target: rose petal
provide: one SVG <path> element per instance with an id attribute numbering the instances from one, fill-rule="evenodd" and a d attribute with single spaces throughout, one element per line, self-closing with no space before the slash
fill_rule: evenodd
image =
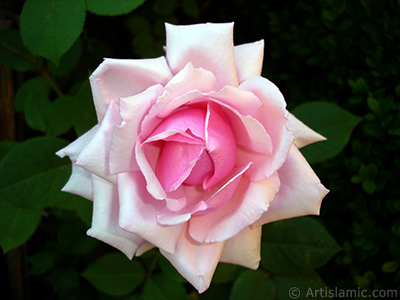
<path id="1" fill-rule="evenodd" d="M 288 113 L 286 109 L 286 103 L 280 91 L 273 83 L 266 79 L 258 76 L 245 80 L 238 88 L 254 93 L 262 102 L 263 106 L 252 116 L 262 124 L 270 137 L 272 142 L 273 152 L 265 166 L 265 176 L 268 177 L 277 171 L 285 161 L 291 146 L 293 139 L 293 134 L 287 127 L 287 117 Z"/>
<path id="2" fill-rule="evenodd" d="M 241 177 L 251 164 L 250 162 L 248 165 L 234 168 L 228 176 L 222 181 L 213 187 L 211 191 L 204 191 L 200 186 L 182 186 L 181 188 L 185 193 L 185 198 L 184 202 L 181 200 L 186 206 L 180 210 L 173 210 L 175 211 L 166 210 L 162 211 L 157 217 L 159 222 L 164 225 L 175 225 L 189 220 L 192 215 L 200 215 L 214 212 L 222 208 L 231 198 L 236 189 Z"/>
<path id="3" fill-rule="evenodd" d="M 190 61 L 182 70 L 171 79 L 165 87 L 165 92 L 158 100 L 144 120 L 141 127 L 141 135 L 143 138 L 147 138 L 149 134 L 153 131 L 162 120 L 169 116 L 175 109 L 182 106 L 181 102 L 176 100 L 181 96 L 190 91 L 201 92 L 208 92 L 214 89 L 215 81 L 215 77 L 211 72 L 201 69 L 195 69 Z"/>
<path id="4" fill-rule="evenodd" d="M 252 115 L 261 107 L 262 103 L 259 98 L 254 95 L 254 94 L 238 88 L 230 86 L 226 86 L 217 92 L 211 92 L 205 95 L 205 97 L 215 99 L 217 103 L 222 103 L 233 109 L 237 111 L 242 115 L 246 116 L 248 115 Z"/>
<path id="5" fill-rule="evenodd" d="M 190 237 L 186 230 L 182 230 L 182 233 L 179 239 L 174 253 L 172 254 L 160 249 L 160 251 L 164 257 L 165 256 L 184 278 L 186 278 L 198 291 L 200 293 L 204 292 L 209 286 L 218 263 L 225 243 L 218 243 L 202 244 L 198 243 Z"/>
<path id="6" fill-rule="evenodd" d="M 289 128 L 294 134 L 294 139 L 293 141 L 297 148 L 301 148 L 309 144 L 314 143 L 320 141 L 326 140 L 326 138 L 314 131 L 299 120 L 293 115 L 289 113 L 288 118 L 288 122 Z"/>
<path id="7" fill-rule="evenodd" d="M 156 166 L 157 164 L 157 160 L 160 155 L 162 147 L 156 142 L 148 144 L 143 144 L 137 143 L 135 147 L 135 152 L 136 160 L 140 169 L 140 171 L 143 175 L 146 181 L 146 187 L 148 192 L 156 199 L 161 200 L 166 198 L 166 194 L 162 186 L 155 173 Z M 145 152 L 147 153 L 150 159 L 150 163 L 146 156 Z"/>
<path id="8" fill-rule="evenodd" d="M 170 115 L 159 124 L 149 137 L 149 139 L 154 136 L 166 131 L 170 131 L 182 133 L 186 132 L 189 128 L 191 133 L 200 138 L 205 139 L 205 128 L 206 110 L 197 108 L 190 108 L 188 109 L 184 109 Z"/>
<path id="9" fill-rule="evenodd" d="M 172 77 L 171 72 L 166 62 L 165 56 L 153 59 L 142 59 L 138 60 L 124 59 L 105 59 L 101 65 L 94 71 L 90 77 L 90 81 L 98 120 L 101 122 L 111 101 L 118 101 L 120 98 L 132 96 L 142 92 L 153 85 L 160 84 L 165 85 Z"/>
<path id="10" fill-rule="evenodd" d="M 79 195 L 89 200 L 93 200 L 93 196 L 92 183 L 91 173 L 76 165 L 75 166 L 75 162 L 78 158 L 81 152 L 92 139 L 100 127 L 97 125 L 90 130 L 84 134 L 76 140 L 64 148 L 60 150 L 55 154 L 61 157 L 69 156 L 73 164 L 72 167 L 72 173 L 69 180 L 63 188 L 62 191 L 71 193 Z"/>
<path id="11" fill-rule="evenodd" d="M 200 67 L 210 71 L 214 74 L 217 79 L 216 91 L 226 85 L 237 86 L 238 82 L 237 78 L 236 69 L 233 40 L 233 23 L 219 24 L 212 24 L 208 23 L 186 26 L 177 26 L 166 23 L 166 33 L 167 37 L 166 48 L 166 55 L 169 66 L 174 74 L 178 73 L 188 62 L 192 62 L 195 67 Z"/>
<path id="12" fill-rule="evenodd" d="M 262 181 L 256 182 L 250 181 L 243 175 L 235 192 L 227 204 L 221 209 L 213 213 L 199 216 L 192 216 L 189 228 L 190 235 L 199 242 L 220 242 L 231 238 L 248 226 L 252 224 L 259 219 L 268 208 L 279 188 L 279 180 L 276 174 Z"/>
<path id="13" fill-rule="evenodd" d="M 87 234 L 108 244 L 122 251 L 127 257 L 131 259 L 140 246 L 141 246 L 145 243 L 144 239 L 134 234 L 125 231 L 120 228 L 118 224 L 119 205 L 118 200 L 117 186 L 94 175 L 93 176 L 94 197 L 92 227 L 88 230 Z"/>
<path id="14" fill-rule="evenodd" d="M 235 56 L 236 60 L 236 64 L 239 82 L 240 83 L 248 79 L 253 76 L 260 76 L 262 71 L 264 50 L 264 40 L 262 40 L 252 43 L 245 44 L 239 45 L 234 47 Z"/>
<path id="15" fill-rule="evenodd" d="M 325 195 L 329 192 L 322 184 L 306 160 L 295 146 L 292 146 L 286 161 L 282 167 L 278 172 L 282 183 L 280 189 L 271 205 L 269 209 L 252 227 L 260 226 L 266 223 L 299 216 L 314 214 L 319 214 L 321 202 Z"/>
<path id="16" fill-rule="evenodd" d="M 143 119 L 157 99 L 164 92 L 164 87 L 160 85 L 155 85 L 132 97 L 120 98 L 120 114 L 123 121 L 120 126 L 116 126 L 113 132 L 112 142 L 110 150 L 109 163 L 110 173 L 113 174 L 129 171 L 135 171 L 139 170 L 134 153 L 134 148 L 141 123 Z"/>
<path id="17" fill-rule="evenodd" d="M 205 179 L 203 186 L 207 190 L 227 176 L 230 173 L 234 166 L 236 161 L 236 145 L 234 136 L 228 119 L 221 108 L 213 103 L 209 103 L 208 107 L 206 123 L 206 144 L 208 152 L 214 163 L 214 171 L 213 175 Z"/>
<path id="18" fill-rule="evenodd" d="M 190 175 L 185 179 L 184 183 L 188 184 L 189 185 L 198 185 L 203 183 L 206 177 L 207 178 L 208 177 L 213 173 L 214 169 L 214 164 L 210 156 L 207 151 L 203 150 L 203 151 L 199 159 L 191 171 Z"/>
<path id="19" fill-rule="evenodd" d="M 91 140 L 81 152 L 76 162 L 77 165 L 96 175 L 113 183 L 116 183 L 116 176 L 110 173 L 109 164 L 109 150 L 112 140 L 112 134 L 114 127 L 120 124 L 121 120 L 119 112 L 119 107 L 117 103 L 111 102 L 103 121 L 98 130 Z"/>
<path id="20" fill-rule="evenodd" d="M 157 177 L 166 192 L 169 192 L 177 189 L 189 175 L 197 161 L 199 160 L 205 147 L 204 145 L 197 145 L 175 142 L 166 142 L 157 165 L 156 172 Z"/>
<path id="21" fill-rule="evenodd" d="M 69 156 L 72 162 L 75 163 L 75 162 L 78 158 L 81 152 L 92 139 L 99 129 L 99 125 L 95 125 L 94 127 L 74 141 L 64 148 L 55 153 L 57 155 L 62 158 L 66 156 Z"/>
<path id="22" fill-rule="evenodd" d="M 245 267 L 253 269 L 257 269 L 261 258 L 260 255 L 261 242 L 262 226 L 252 229 L 250 226 L 246 227 L 236 235 L 230 239 L 227 240 L 220 261 L 233 264 L 237 264 Z"/>
<path id="23" fill-rule="evenodd" d="M 183 228 L 183 225 L 169 226 L 162 226 L 157 223 L 156 215 L 165 207 L 165 202 L 155 200 L 147 191 L 145 187 L 146 185 L 143 176 L 140 172 L 131 172 L 129 173 L 122 173 L 118 174 L 118 190 L 120 203 L 119 220 L 120 227 L 129 232 L 137 235 L 143 238 L 150 243 L 159 248 L 171 253 L 174 253 L 177 241 Z"/>
<path id="24" fill-rule="evenodd" d="M 72 166 L 72 172 L 71 176 L 66 184 L 62 189 L 62 191 L 72 193 L 83 197 L 90 200 L 93 200 L 92 176 L 92 174 L 84 169 L 74 164 Z"/>

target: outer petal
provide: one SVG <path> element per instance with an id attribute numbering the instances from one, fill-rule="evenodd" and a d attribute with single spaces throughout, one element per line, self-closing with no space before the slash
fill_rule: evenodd
<path id="1" fill-rule="evenodd" d="M 88 144 L 81 152 L 76 162 L 77 165 L 96 175 L 101 177 L 111 182 L 116 183 L 116 176 L 110 173 L 109 164 L 109 150 L 111 146 L 112 138 L 112 134 L 115 126 L 119 125 L 121 122 L 118 103 L 111 102 L 108 110 L 105 116 L 104 120 L 101 124 L 99 129 Z"/>
<path id="2" fill-rule="evenodd" d="M 264 50 L 264 40 L 262 40 L 252 43 L 244 44 L 236 46 L 234 48 L 239 83 L 243 82 L 253 76 L 260 76 L 262 71 Z"/>
<path id="3" fill-rule="evenodd" d="M 75 163 L 75 162 L 78 158 L 81 152 L 92 139 L 99 129 L 99 125 L 96 125 L 87 132 L 81 136 L 76 140 L 64 148 L 55 153 L 57 155 L 62 158 L 66 156 L 69 156 L 72 162 Z"/>
<path id="4" fill-rule="evenodd" d="M 141 123 L 143 119 L 157 99 L 163 93 L 164 89 L 162 85 L 154 85 L 141 93 L 131 97 L 120 99 L 120 113 L 123 121 L 121 125 L 115 127 L 113 134 L 112 143 L 110 151 L 110 173 L 114 174 L 127 171 L 135 171 L 139 170 L 134 153 L 134 149 Z"/>
<path id="5" fill-rule="evenodd" d="M 176 244 L 184 225 L 168 226 L 162 226 L 157 223 L 157 214 L 162 210 L 165 205 L 163 201 L 157 201 L 147 192 L 144 178 L 140 172 L 132 172 L 130 173 L 122 173 L 118 174 L 118 190 L 120 202 L 119 219 L 119 223 L 120 227 L 129 232 L 137 235 L 143 238 L 150 243 L 159 248 L 174 254 Z"/>
<path id="6" fill-rule="evenodd" d="M 72 166 L 72 172 L 71 176 L 66 184 L 62 189 L 62 191 L 71 193 L 79 195 L 89 200 L 93 200 L 92 176 L 92 174 L 84 169 L 74 164 Z"/>
<path id="7" fill-rule="evenodd" d="M 93 212 L 92 227 L 88 230 L 87 234 L 104 242 L 107 243 L 123 252 L 130 260 L 141 245 L 145 243 L 144 239 L 134 234 L 132 234 L 121 229 L 118 224 L 119 207 L 117 189 L 116 185 L 104 180 L 97 176 L 93 175 L 94 199 L 94 207 Z"/>
<path id="8" fill-rule="evenodd" d="M 281 182 L 281 187 L 269 209 L 253 226 L 254 227 L 262 225 L 269 222 L 300 216 L 314 214 L 319 214 L 321 202 L 325 195 L 329 192 L 322 184 L 298 149 L 294 146 L 292 146 L 287 159 L 282 168 L 278 171 Z"/>
<path id="9" fill-rule="evenodd" d="M 158 84 L 164 85 L 173 77 L 164 57 L 160 57 L 153 59 L 127 60 L 119 59 L 105 59 L 103 63 L 96 69 L 90 77 L 90 81 L 98 119 L 101 122 L 107 110 L 108 105 L 112 101 L 116 101 L 120 98 L 132 96 L 141 92 L 153 85 Z"/>
<path id="10" fill-rule="evenodd" d="M 269 157 L 268 162 L 265 166 L 264 178 L 269 176 L 276 172 L 282 165 L 285 161 L 293 140 L 293 133 L 287 128 L 287 116 L 286 103 L 280 91 L 273 83 L 266 79 L 258 76 L 245 80 L 239 87 L 240 88 L 252 92 L 262 101 L 263 105 L 256 113 L 253 117 L 257 119 L 264 127 L 271 139 L 273 150 L 273 154 Z M 254 178 L 254 180 L 259 180 L 262 178 Z M 253 168 L 258 168 L 255 164 Z"/>
<path id="11" fill-rule="evenodd" d="M 203 243 L 199 243 L 192 239 L 187 232 L 187 230 L 183 230 L 180 238 L 177 244 L 174 255 L 163 250 L 161 252 L 172 264 L 184 278 L 186 278 L 198 291 L 200 293 L 204 292 L 209 286 L 217 265 L 220 259 L 224 244 L 225 243 L 211 243 L 207 244 Z"/>
<path id="12" fill-rule="evenodd" d="M 166 23 L 167 44 L 166 42 L 167 59 L 169 66 L 174 74 L 178 73 L 188 62 L 192 62 L 195 67 L 200 67 L 210 71 L 214 74 L 217 79 L 217 90 L 226 85 L 237 86 L 238 82 L 237 78 L 233 40 L 233 23 L 217 24 L 212 24 L 208 23 L 186 26 L 177 26 Z"/>
<path id="13" fill-rule="evenodd" d="M 300 148 L 312 143 L 314 143 L 320 141 L 326 140 L 326 138 L 311 129 L 293 115 L 289 113 L 288 118 L 289 128 L 294 134 L 294 139 L 293 141 L 297 148 Z"/>
<path id="14" fill-rule="evenodd" d="M 79 195 L 90 200 L 93 200 L 93 196 L 92 181 L 91 173 L 80 167 L 75 164 L 81 152 L 92 139 L 100 127 L 97 125 L 73 142 L 66 147 L 58 151 L 56 154 L 61 157 L 69 156 L 73 164 L 72 167 L 72 173 L 67 184 L 63 187 L 62 191 L 71 193 Z"/>
<path id="15" fill-rule="evenodd" d="M 256 221 L 265 213 L 279 188 L 279 180 L 276 174 L 260 182 L 252 182 L 243 176 L 234 194 L 227 204 L 221 209 L 214 213 L 200 216 L 193 216 L 190 222 L 189 231 L 191 236 L 196 240 L 200 242 L 220 242 L 231 238 Z"/>
<path id="16" fill-rule="evenodd" d="M 248 268 L 254 269 L 258 268 L 261 257 L 260 258 L 261 239 L 262 227 L 260 226 L 253 229 L 249 226 L 230 239 L 226 241 L 225 247 L 223 251 L 222 256 L 220 261 L 223 262 L 241 265 Z"/>

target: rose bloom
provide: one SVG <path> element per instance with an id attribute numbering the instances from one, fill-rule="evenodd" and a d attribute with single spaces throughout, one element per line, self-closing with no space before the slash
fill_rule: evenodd
<path id="1" fill-rule="evenodd" d="M 57 153 L 60 157 L 69 156 L 73 164 L 71 177 L 63 190 L 94 201 L 92 225 L 87 234 L 116 247 L 131 259 L 155 246 L 199 292 L 205 291 L 209 286 L 218 262 L 232 263 L 255 269 L 259 266 L 262 225 L 268 222 L 310 214 L 318 214 L 322 198 L 328 193 L 298 149 L 303 146 L 324 139 L 287 112 L 284 97 L 274 84 L 261 76 L 264 45 L 263 41 L 233 46 L 233 23 L 182 26 L 166 25 L 166 56 L 153 59 L 107 59 L 91 74 L 90 81 L 99 124 Z"/>

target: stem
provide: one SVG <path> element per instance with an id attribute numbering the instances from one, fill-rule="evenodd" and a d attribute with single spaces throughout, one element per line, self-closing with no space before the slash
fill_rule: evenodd
<path id="1" fill-rule="evenodd" d="M 2 47 L 12 53 L 20 57 L 28 62 L 33 65 L 42 76 L 47 80 L 58 96 L 59 97 L 63 97 L 64 95 L 63 93 L 54 79 L 43 66 L 40 65 L 36 60 L 29 56 L 1 42 L 0 43 L 0 47 Z"/>

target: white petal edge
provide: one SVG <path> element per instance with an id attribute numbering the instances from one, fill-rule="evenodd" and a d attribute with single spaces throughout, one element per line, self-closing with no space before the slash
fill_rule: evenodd
<path id="1" fill-rule="evenodd" d="M 289 130 L 293 131 L 294 137 L 293 141 L 297 148 L 301 148 L 307 145 L 320 141 L 326 140 L 327 139 L 307 126 L 293 115 L 294 114 L 289 113 L 288 118 L 288 124 Z"/>

